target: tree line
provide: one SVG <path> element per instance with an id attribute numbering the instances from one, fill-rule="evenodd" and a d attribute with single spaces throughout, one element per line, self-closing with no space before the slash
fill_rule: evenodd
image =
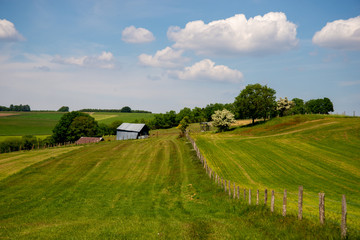
<path id="1" fill-rule="evenodd" d="M 15 105 L 11 104 L 9 107 L 1 106 L 0 107 L 0 111 L 23 111 L 28 112 L 26 111 L 31 111 L 31 109 L 29 105 L 25 105 L 19 104 L 21 105 Z"/>
<path id="2" fill-rule="evenodd" d="M 120 109 L 90 109 L 92 108 L 82 109 L 78 111 L 80 112 L 114 112 L 131 113 L 151 113 L 153 112 L 142 110 L 133 110 L 128 106 L 126 106 Z"/>
<path id="3" fill-rule="evenodd" d="M 300 114 L 327 114 L 334 111 L 333 104 L 329 98 L 317 99 L 313 99 L 306 101 L 299 98 L 294 98 L 291 100 L 279 98 L 281 100 L 276 101 L 275 90 L 267 86 L 263 86 L 259 84 L 248 84 L 235 99 L 233 103 L 224 104 L 220 103 L 209 104 L 203 108 L 196 107 L 192 109 L 185 107 L 177 113 L 174 111 L 170 111 L 163 114 L 155 114 L 153 119 L 144 122 L 152 129 L 171 128 L 179 125 L 180 122 L 186 115 L 191 123 L 212 121 L 212 115 L 217 111 L 226 109 L 232 113 L 236 119 L 251 119 L 254 124 L 255 119 L 266 119 L 278 116 L 282 116 Z"/>

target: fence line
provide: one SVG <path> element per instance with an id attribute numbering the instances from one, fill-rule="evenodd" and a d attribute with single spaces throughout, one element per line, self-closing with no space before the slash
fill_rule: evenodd
<path id="1" fill-rule="evenodd" d="M 316 215 L 309 212 L 310 213 L 303 213 L 304 207 L 309 207 L 317 208 L 317 206 L 306 204 L 303 203 L 303 196 L 305 195 L 314 197 L 315 196 L 319 198 L 319 221 L 322 226 L 325 222 L 325 193 L 321 193 L 317 196 L 313 194 L 305 193 L 302 186 L 299 186 L 298 193 L 288 193 L 286 188 L 282 194 L 271 189 L 271 202 L 270 209 L 272 213 L 275 211 L 275 201 L 280 202 L 278 201 L 282 201 L 278 198 L 275 199 L 275 192 L 279 195 L 283 194 L 282 207 L 282 216 L 286 217 L 288 201 L 287 194 L 295 195 L 299 196 L 297 201 L 289 200 L 292 202 L 298 203 L 298 220 L 303 220 L 303 214 L 312 216 Z M 236 185 L 237 184 L 233 183 L 233 192 L 231 192 L 231 181 L 224 179 L 211 169 L 207 162 L 205 157 L 201 153 L 195 142 L 187 132 L 186 136 L 192 145 L 194 150 L 195 150 L 198 158 L 203 165 L 206 172 L 209 176 L 210 180 L 214 180 L 217 185 L 224 189 L 224 193 L 228 192 L 229 198 L 240 199 L 240 186 L 237 186 L 237 194 L 236 191 Z M 336 212 L 329 209 L 326 210 L 334 213 L 341 214 L 341 238 L 344 239 L 347 237 L 347 213 L 346 196 L 342 194 L 342 199 L 343 200 L 339 201 L 328 199 L 328 201 L 342 204 L 341 212 Z M 251 189 L 248 189 L 248 204 L 251 205 L 252 203 L 252 198 Z M 264 205 L 267 206 L 268 193 L 266 188 L 264 191 Z M 259 203 L 259 189 L 257 189 L 256 201 L 256 205 L 260 204 Z M 244 187 L 243 192 L 243 201 L 246 202 L 246 193 L 247 191 Z M 349 214 L 353 217 L 355 215 Z"/>

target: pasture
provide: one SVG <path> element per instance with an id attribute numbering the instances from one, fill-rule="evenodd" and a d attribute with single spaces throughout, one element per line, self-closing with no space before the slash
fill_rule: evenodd
<path id="1" fill-rule="evenodd" d="M 218 175 L 235 183 L 242 188 L 251 189 L 255 192 L 258 188 L 261 193 L 260 202 L 263 202 L 263 195 L 264 189 L 275 190 L 277 211 L 281 213 L 283 191 L 287 188 L 288 196 L 288 213 L 297 215 L 297 192 L 300 185 L 304 186 L 304 207 L 303 214 L 305 218 L 318 221 L 318 192 L 325 192 L 326 200 L 326 220 L 338 224 L 341 218 L 341 195 L 345 193 L 348 206 L 348 220 L 349 230 L 360 236 L 360 122 L 360 118 L 348 118 L 314 115 L 306 116 L 293 116 L 274 119 L 264 123 L 260 123 L 253 127 L 244 126 L 225 133 L 203 133 L 191 134 L 201 152 L 207 160 L 209 165 Z"/>
<path id="2" fill-rule="evenodd" d="M 20 137 L 26 135 L 34 135 L 41 138 L 45 138 L 52 134 L 53 129 L 64 113 L 56 112 L 2 112 L 0 115 L 0 141 L 4 140 L 10 136 L 14 137 L 15 136 Z M 154 114 L 146 113 L 107 113 L 98 112 L 89 114 L 96 119 L 99 123 L 110 124 L 115 121 L 120 120 L 124 122 L 132 122 L 143 119 L 148 120 L 152 118 Z"/>
<path id="3" fill-rule="evenodd" d="M 339 237 L 339 228 L 329 223 L 324 226 L 305 220 L 300 222 L 291 216 L 284 218 L 278 214 L 271 214 L 265 206 L 247 205 L 232 199 L 208 179 L 194 152 L 186 140 L 178 138 L 178 131 L 170 130 L 162 130 L 150 139 L 108 142 L 83 146 L 77 149 L 65 147 L 51 149 L 1 154 L 0 169 L 4 168 L 4 163 L 15 159 L 20 162 L 38 155 L 40 160 L 27 164 L 13 165 L 15 173 L 5 176 L 0 182 L 0 239 L 7 239 L 276 239 L 280 238 L 299 239 L 316 239 Z M 62 153 L 48 154 L 61 149 L 70 149 Z"/>

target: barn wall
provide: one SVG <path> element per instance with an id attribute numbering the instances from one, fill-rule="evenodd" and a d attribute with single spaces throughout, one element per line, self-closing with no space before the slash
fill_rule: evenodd
<path id="1" fill-rule="evenodd" d="M 121 131 L 117 131 L 117 135 L 116 140 L 124 140 L 133 139 L 137 139 L 138 135 L 138 133 L 136 132 L 129 132 Z"/>

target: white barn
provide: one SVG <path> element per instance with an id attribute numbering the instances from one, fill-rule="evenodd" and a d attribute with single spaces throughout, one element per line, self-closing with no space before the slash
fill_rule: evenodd
<path id="1" fill-rule="evenodd" d="M 116 140 L 120 140 L 137 139 L 141 139 L 149 137 L 149 128 L 144 124 L 126 123 L 122 123 L 117 129 L 117 131 Z"/>

